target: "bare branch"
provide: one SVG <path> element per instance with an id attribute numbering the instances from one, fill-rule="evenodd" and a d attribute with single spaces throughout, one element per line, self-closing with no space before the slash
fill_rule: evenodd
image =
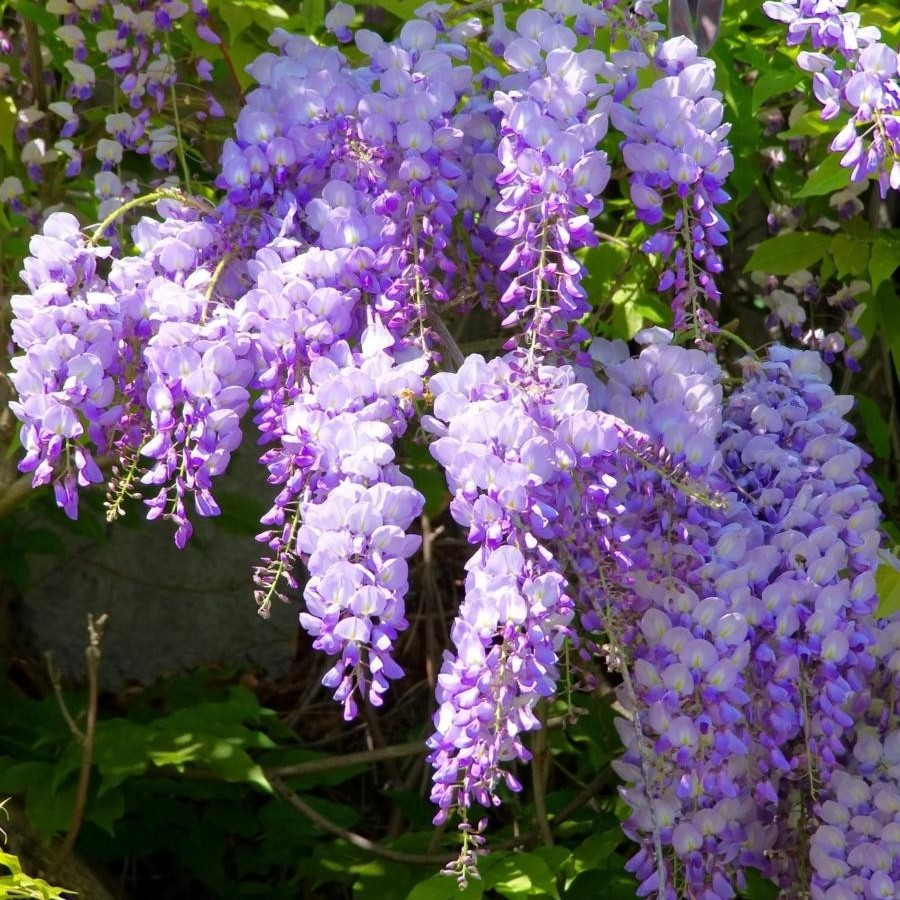
<path id="1" fill-rule="evenodd" d="M 268 779 L 277 792 L 315 825 L 325 831 L 343 839 L 352 845 L 358 848 L 390 861 L 415 865 L 432 866 L 444 866 L 453 854 L 439 855 L 413 854 L 386 847 L 340 826 L 320 813 L 304 801 L 303 798 L 286 786 L 278 776 L 267 772 Z"/>

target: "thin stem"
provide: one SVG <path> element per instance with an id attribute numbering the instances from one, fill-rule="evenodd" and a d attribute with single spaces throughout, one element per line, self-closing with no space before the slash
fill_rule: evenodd
<path id="1" fill-rule="evenodd" d="M 273 598 L 277 595 L 278 586 L 287 568 L 287 560 L 293 561 L 293 553 L 291 549 L 294 545 L 301 517 L 299 500 L 298 500 L 292 517 L 288 539 L 285 543 L 285 550 L 278 553 L 274 569 L 272 573 L 272 581 L 263 599 L 258 606 L 258 613 L 267 619 Z"/>
<path id="2" fill-rule="evenodd" d="M 73 736 L 78 742 L 83 744 L 85 740 L 85 736 L 77 724 L 69 709 L 64 697 L 60 675 L 53 662 L 52 653 L 48 652 L 45 655 L 46 664 L 53 691 L 60 711 L 69 729 Z"/>
<path id="3" fill-rule="evenodd" d="M 158 190 L 126 202 L 111 213 L 98 225 L 97 229 L 88 242 L 90 246 L 96 245 L 102 238 L 109 227 L 128 212 L 137 207 L 154 203 L 159 200 L 164 199 L 185 200 L 179 191 L 169 188 Z"/>
<path id="4" fill-rule="evenodd" d="M 757 351 L 752 347 L 745 340 L 735 333 L 720 327 L 717 332 L 734 343 L 753 356 L 757 357 Z"/>
<path id="5" fill-rule="evenodd" d="M 391 849 L 342 827 L 317 811 L 300 796 L 289 788 L 277 775 L 269 774 L 268 779 L 277 792 L 291 805 L 322 830 L 341 838 L 356 847 L 384 859 L 403 864 L 430 866 L 445 865 L 448 861 L 448 855 L 414 854 Z"/>
<path id="6" fill-rule="evenodd" d="M 203 308 L 201 312 L 200 323 L 205 323 L 209 304 L 212 299 L 215 289 L 227 265 L 234 257 L 234 253 L 230 251 L 225 253 L 218 263 L 212 275 L 209 283 L 205 292 Z"/>
<path id="7" fill-rule="evenodd" d="M 131 494 L 131 489 L 138 471 L 139 452 L 135 450 L 127 471 L 122 479 L 115 487 L 115 492 L 108 500 L 106 506 L 106 521 L 112 523 L 121 516 L 125 516 L 124 505 L 125 501 Z M 115 483 L 116 471 L 110 482 L 110 489 Z"/>
<path id="8" fill-rule="evenodd" d="M 627 250 L 632 250 L 633 248 L 631 244 L 615 235 L 600 231 L 595 230 L 595 234 L 602 240 L 620 247 Z"/>
<path id="9" fill-rule="evenodd" d="M 184 184 L 186 191 L 191 192 L 191 183 L 190 174 L 184 149 L 184 144 L 178 107 L 178 101 L 175 87 L 176 81 L 175 74 L 175 62 L 171 52 L 169 37 L 166 33 L 165 43 L 166 53 L 171 61 L 173 68 L 173 76 L 170 86 L 170 94 L 173 118 L 177 142 L 176 150 L 183 173 Z"/>
<path id="10" fill-rule="evenodd" d="M 542 308 L 543 276 L 546 263 L 548 244 L 548 227 L 545 222 L 542 228 L 539 259 L 536 271 L 536 285 L 534 291 L 534 319 L 530 345 L 528 355 L 528 368 L 533 365 L 537 343 L 540 324 L 539 320 Z"/>
<path id="11" fill-rule="evenodd" d="M 700 339 L 701 335 L 696 322 L 697 317 L 699 289 L 697 283 L 695 271 L 695 263 L 691 249 L 693 243 L 690 229 L 691 212 L 687 202 L 687 198 L 682 198 L 682 214 L 683 218 L 681 230 L 681 235 L 684 242 L 684 258 L 688 275 L 691 304 L 691 322 L 695 339 Z"/>
<path id="12" fill-rule="evenodd" d="M 244 96 L 244 92 L 234 63 L 229 50 L 227 42 L 223 40 L 218 30 L 214 24 L 211 15 L 207 20 L 206 25 L 214 35 L 219 38 L 219 49 L 224 59 L 234 86 L 239 101 L 243 105 Z"/>
<path id="13" fill-rule="evenodd" d="M 428 351 L 425 333 L 425 323 L 427 316 L 427 312 L 423 295 L 421 274 L 419 270 L 420 260 L 418 233 L 418 218 L 413 215 L 412 226 L 413 256 L 414 284 L 414 296 L 417 312 L 419 331 L 419 339 L 423 355 L 428 358 Z"/>
<path id="14" fill-rule="evenodd" d="M 82 745 L 82 762 L 72 815 L 67 833 L 55 859 L 55 867 L 57 870 L 72 850 L 82 824 L 90 782 L 90 772 L 92 764 L 97 715 L 98 697 L 99 693 L 98 678 L 103 632 L 108 618 L 107 614 L 103 614 L 94 619 L 89 613 L 88 618 L 89 641 L 85 652 L 87 664 L 88 686 L 88 700 L 86 725 Z"/>
<path id="15" fill-rule="evenodd" d="M 457 369 L 463 365 L 465 358 L 456 341 L 437 311 L 429 304 L 427 308 L 428 310 L 428 318 L 446 351 L 453 366 Z"/>

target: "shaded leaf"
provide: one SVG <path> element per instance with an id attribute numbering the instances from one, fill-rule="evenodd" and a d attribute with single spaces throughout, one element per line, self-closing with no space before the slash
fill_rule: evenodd
<path id="1" fill-rule="evenodd" d="M 881 237 L 876 240 L 871 249 L 869 261 L 869 271 L 872 290 L 876 292 L 880 284 L 891 277 L 900 264 L 900 242 Z"/>
<path id="2" fill-rule="evenodd" d="M 471 880 L 464 890 L 460 890 L 454 877 L 449 875 L 437 874 L 416 885 L 408 895 L 407 900 L 477 900 L 483 895 L 484 887 L 480 881 Z"/>
<path id="3" fill-rule="evenodd" d="M 862 275 L 868 267 L 870 250 L 868 242 L 857 240 L 845 234 L 837 234 L 832 241 L 829 250 L 835 264 L 838 276 L 843 277 L 847 275 Z"/>
<path id="4" fill-rule="evenodd" d="M 890 454 L 890 433 L 889 426 L 876 402 L 866 395 L 858 395 L 856 399 L 856 407 L 863 421 L 868 441 L 876 457 L 884 459 L 888 458 Z"/>

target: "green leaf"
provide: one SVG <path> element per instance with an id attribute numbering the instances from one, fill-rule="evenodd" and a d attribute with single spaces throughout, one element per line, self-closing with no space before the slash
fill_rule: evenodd
<path id="1" fill-rule="evenodd" d="M 385 10 L 404 22 L 415 17 L 415 10 L 422 5 L 418 0 L 374 0 L 374 2 L 362 3 L 354 2 L 354 5 L 371 6 L 375 6 Z"/>
<path id="2" fill-rule="evenodd" d="M 819 110 L 812 110 L 798 117 L 791 125 L 788 130 L 779 133 L 778 137 L 784 140 L 805 137 L 818 137 L 832 132 L 834 128 L 834 122 L 827 122 L 821 119 Z"/>
<path id="3" fill-rule="evenodd" d="M 430 877 L 416 885 L 408 895 L 406 900 L 479 900 L 482 896 L 484 889 L 482 882 L 475 880 L 470 881 L 465 890 L 460 890 L 454 877 L 450 875 L 437 874 Z"/>
<path id="4" fill-rule="evenodd" d="M 856 407 L 863 421 L 867 439 L 876 457 L 883 459 L 889 458 L 891 441 L 889 425 L 885 419 L 878 404 L 869 397 L 864 395 L 857 395 L 856 400 Z"/>
<path id="5" fill-rule="evenodd" d="M 223 0 L 223 2 L 210 3 L 210 9 L 215 10 L 227 26 L 229 34 L 229 46 L 233 49 L 237 46 L 243 33 L 255 23 L 267 30 L 287 24 L 289 17 L 283 8 L 275 3 L 266 2 L 266 0 Z M 257 52 L 254 47 L 253 52 L 254 57 Z"/>
<path id="6" fill-rule="evenodd" d="M 401 468 L 412 478 L 415 485 L 425 499 L 425 513 L 431 521 L 435 521 L 447 506 L 450 496 L 443 471 L 425 447 L 412 441 L 408 440 L 403 442 Z"/>
<path id="7" fill-rule="evenodd" d="M 766 101 L 774 96 L 786 93 L 794 89 L 803 79 L 803 74 L 794 67 L 785 69 L 777 69 L 764 72 L 755 83 L 753 87 L 751 105 L 751 110 L 754 115 Z"/>
<path id="8" fill-rule="evenodd" d="M 510 900 L 540 896 L 547 896 L 558 898 L 555 876 L 546 862 L 537 855 L 529 853 L 516 853 L 504 858 L 484 876 L 485 887 L 490 887 Z"/>
<path id="9" fill-rule="evenodd" d="M 114 836 L 114 826 L 122 817 L 125 813 L 125 799 L 123 791 L 107 791 L 102 796 L 96 795 L 90 798 L 86 806 L 85 821 L 93 823 L 106 832 L 109 836 Z"/>
<path id="10" fill-rule="evenodd" d="M 846 275 L 862 275 L 868 268 L 870 247 L 868 242 L 856 240 L 848 235 L 840 233 L 833 238 L 829 250 L 835 264 L 838 276 L 842 278 Z"/>
<path id="11" fill-rule="evenodd" d="M 301 7 L 301 14 L 303 22 L 302 31 L 307 34 L 312 34 L 319 30 L 324 24 L 325 12 L 325 0 L 302 0 Z"/>
<path id="12" fill-rule="evenodd" d="M 94 747 L 94 762 L 101 774 L 101 781 L 98 791 L 98 797 L 130 777 L 143 774 L 151 762 L 150 753 L 150 745 L 157 736 L 155 730 L 123 719 L 99 720 L 97 724 Z"/>
<path id="13" fill-rule="evenodd" d="M 592 869 L 581 873 L 574 879 L 565 892 L 563 900 L 633 900 L 636 896 L 637 882 L 625 872 L 616 872 L 604 869 Z"/>
<path id="14" fill-rule="evenodd" d="M 764 878 L 755 870 L 751 869 L 746 869 L 746 875 L 747 887 L 742 891 L 740 896 L 746 900 L 776 900 L 780 896 L 780 892 L 777 886 L 770 881 Z"/>
<path id="15" fill-rule="evenodd" d="M 806 268 L 822 259 L 828 251 L 833 238 L 829 235 L 813 232 L 787 232 L 766 240 L 757 245 L 744 268 L 744 272 L 759 271 L 773 275 L 788 275 Z"/>
<path id="16" fill-rule="evenodd" d="M 876 573 L 876 584 L 879 601 L 876 615 L 880 617 L 888 617 L 900 611 L 900 571 L 888 562 L 882 562 Z"/>
<path id="17" fill-rule="evenodd" d="M 41 5 L 30 0 L 13 0 L 12 4 L 12 8 L 26 19 L 38 25 L 45 31 L 48 36 L 53 35 L 60 24 L 59 20 Z"/>
<path id="18" fill-rule="evenodd" d="M 810 174 L 804 185 L 794 196 L 798 198 L 827 195 L 846 188 L 850 183 L 850 170 L 840 165 L 840 156 L 830 153 Z"/>
<path id="19" fill-rule="evenodd" d="M 573 854 L 575 862 L 576 872 L 596 867 L 611 856 L 624 839 L 618 822 L 614 822 L 609 828 L 593 833 L 577 847 Z"/>
<path id="20" fill-rule="evenodd" d="M 871 249 L 869 261 L 869 272 L 872 291 L 877 291 L 879 286 L 885 281 L 890 278 L 900 264 L 900 242 L 886 238 L 881 237 L 876 240 Z"/>
<path id="21" fill-rule="evenodd" d="M 544 860 L 553 872 L 561 872 L 572 857 L 572 853 L 564 847 L 557 845 L 539 847 L 532 851 L 532 854 Z"/>
<path id="22" fill-rule="evenodd" d="M 8 159 L 15 160 L 13 136 L 17 119 L 15 102 L 10 95 L 0 97 L 0 148 Z"/>
<path id="23" fill-rule="evenodd" d="M 6 869 L 10 874 L 6 875 L 0 874 L 0 898 L 15 900 L 22 898 L 34 898 L 34 900 L 64 900 L 73 893 L 63 888 L 55 887 L 40 878 L 32 878 L 24 872 L 17 857 L 6 852 L 0 851 L 0 866 Z"/>
<path id="24" fill-rule="evenodd" d="M 582 260 L 586 270 L 585 289 L 589 297 L 594 297 L 597 303 L 602 302 L 608 293 L 607 287 L 620 275 L 626 264 L 628 256 L 626 249 L 617 244 L 607 242 L 591 248 L 585 252 Z"/>

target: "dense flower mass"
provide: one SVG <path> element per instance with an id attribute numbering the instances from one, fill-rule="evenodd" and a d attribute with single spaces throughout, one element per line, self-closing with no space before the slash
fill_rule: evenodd
<path id="1" fill-rule="evenodd" d="M 120 218 L 139 206 L 116 174 L 124 150 L 147 154 L 158 169 L 173 169 L 180 137 L 155 124 L 155 112 L 171 101 L 177 68 L 166 41 L 187 5 L 116 6 L 119 25 L 101 41 L 129 110 L 110 113 L 95 151 L 102 222 L 90 239 L 72 213 L 54 211 L 31 240 L 22 275 L 28 292 L 12 297 L 13 383 L 24 455 L 20 465 L 74 519 L 80 490 L 111 478 L 106 510 L 113 520 L 137 494 L 150 517 L 172 521 L 179 548 L 191 538 L 193 517 L 220 513 L 213 489 L 247 432 L 254 432 L 272 493 L 258 539 L 267 550 L 253 573 L 259 610 L 265 616 L 275 598 L 303 602 L 298 621 L 331 666 L 322 679 L 350 721 L 365 703 L 377 707 L 402 673 L 396 641 L 409 626 L 407 599 L 426 497 L 405 470 L 401 441 L 425 444 L 446 475 L 450 514 L 472 545 L 439 674 L 429 752 L 436 823 L 460 818 L 464 851 L 452 868 L 463 881 L 474 872 L 485 825 L 470 817 L 522 788 L 516 763 L 526 761 L 561 680 L 603 662 L 611 676 L 623 753 L 616 763 L 639 895 L 668 900 L 730 900 L 755 869 L 791 898 L 888 900 L 900 884 L 900 745 L 897 734 L 900 622 L 876 619 L 876 569 L 884 563 L 879 498 L 848 419 L 853 400 L 833 391 L 829 366 L 843 352 L 849 369 L 863 350 L 861 279 L 824 298 L 840 321 L 833 332 L 807 321 L 801 300 L 825 292 L 805 270 L 764 285 L 770 320 L 804 349 L 776 344 L 733 365 L 712 343 L 727 233 L 725 183 L 734 165 L 714 64 L 686 37 L 661 39 L 653 5 L 549 0 L 508 22 L 499 4 L 486 37 L 478 19 L 443 18 L 448 8 L 430 3 L 391 40 L 354 24 L 355 10 L 339 2 L 325 16 L 326 31 L 349 51 L 279 29 L 248 70 L 254 80 L 215 174 L 216 200 L 201 199 L 165 184 L 145 198 L 156 210 L 120 232 Z M 897 57 L 872 30 L 834 4 L 766 3 L 796 46 L 809 36 L 815 52 L 800 53 L 828 117 L 851 105 L 852 117 L 833 144 L 858 179 L 877 173 L 882 190 L 898 186 Z M 659 262 L 658 293 L 672 296 L 672 328 L 636 329 L 634 355 L 624 341 L 588 340 L 591 311 L 585 263 L 619 152 L 644 251 Z M 82 162 L 71 139 L 97 82 L 72 6 L 59 2 L 60 38 L 72 51 L 66 100 L 23 111 L 16 136 L 35 182 L 47 147 L 30 134 L 52 113 L 71 175 Z M 0 181 L 0 200 L 24 211 L 21 178 Z M 203 3 L 193 4 L 198 37 L 218 42 Z M 469 323 L 498 327 L 482 341 L 456 343 Z M 470 344 L 506 351 L 486 359 Z"/>

